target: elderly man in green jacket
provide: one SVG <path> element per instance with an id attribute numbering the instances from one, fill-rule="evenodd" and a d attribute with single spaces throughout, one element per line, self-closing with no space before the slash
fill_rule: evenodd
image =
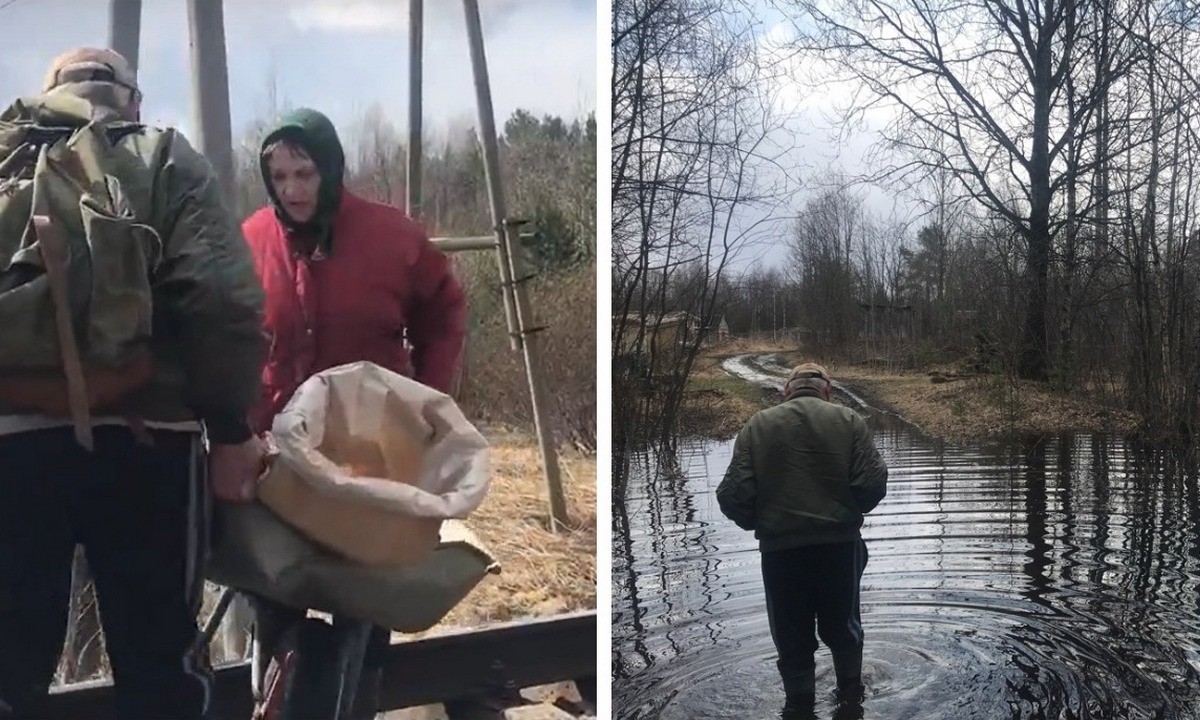
<path id="1" fill-rule="evenodd" d="M 824 367 L 808 362 L 793 369 L 784 387 L 784 401 L 753 416 L 737 436 L 731 462 L 716 495 L 722 512 L 743 530 L 752 530 L 759 541 L 769 623 L 787 698 L 783 714 L 810 709 L 815 701 L 815 630 L 831 651 L 839 689 L 845 694 L 861 691 L 863 632 L 860 619 L 859 588 L 868 553 L 860 532 L 864 516 L 885 497 L 888 472 L 864 420 L 852 409 L 830 402 L 832 382 Z"/>
<path id="2" fill-rule="evenodd" d="M 114 674 L 116 715 L 126 720 L 195 720 L 206 715 L 211 689 L 210 672 L 195 622 L 203 592 L 210 495 L 245 501 L 264 465 L 264 450 L 247 423 L 247 411 L 258 397 L 267 342 L 262 332 L 263 292 L 238 225 L 223 200 L 219 181 L 210 164 L 176 130 L 151 128 L 139 122 L 140 92 L 130 63 L 109 49 L 80 48 L 54 60 L 40 94 L 16 101 L 0 115 L 0 443 L 0 717 L 48 717 L 48 692 L 65 640 L 74 546 L 83 545 L 96 589 L 107 650 Z"/>

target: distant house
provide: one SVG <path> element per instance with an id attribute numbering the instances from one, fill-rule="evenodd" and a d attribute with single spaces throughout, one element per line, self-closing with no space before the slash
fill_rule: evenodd
<path id="1" fill-rule="evenodd" d="M 730 336 L 729 326 L 723 314 L 710 319 L 705 325 L 705 343 L 718 343 L 726 341 Z"/>
<path id="2" fill-rule="evenodd" d="M 700 323 L 698 318 L 686 312 L 671 312 L 658 317 L 646 318 L 642 343 L 642 355 L 652 346 L 656 356 L 667 357 L 679 351 L 684 343 L 693 341 L 700 329 Z M 626 315 L 620 346 L 626 353 L 637 353 L 638 332 L 642 332 L 642 316 L 637 314 Z M 613 320 L 614 324 L 620 322 L 620 316 L 614 316 Z"/>

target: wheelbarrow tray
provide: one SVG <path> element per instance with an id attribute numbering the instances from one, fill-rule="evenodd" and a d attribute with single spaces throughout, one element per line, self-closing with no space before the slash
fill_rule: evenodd
<path id="1" fill-rule="evenodd" d="M 265 506 L 257 502 L 249 504 L 218 503 L 214 509 L 214 542 L 207 570 L 207 579 L 227 587 L 256 594 L 287 605 L 358 619 L 406 633 L 422 632 L 437 624 L 487 575 L 501 570 L 490 552 L 462 521 L 448 520 L 442 523 L 439 541 L 429 558 L 419 563 L 387 566 L 361 564 L 335 554 L 302 535 Z"/>

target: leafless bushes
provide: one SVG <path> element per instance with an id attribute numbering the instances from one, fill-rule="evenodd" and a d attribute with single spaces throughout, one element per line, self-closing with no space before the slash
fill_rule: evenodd
<path id="1" fill-rule="evenodd" d="M 591 265 L 541 276 L 530 288 L 531 303 L 537 308 L 540 322 L 547 327 L 540 344 L 547 387 L 553 388 L 551 407 L 554 437 L 588 453 L 596 450 L 596 273 Z M 522 367 L 510 348 L 502 307 L 498 305 L 499 283 L 498 272 L 491 257 L 476 257 L 459 263 L 474 307 L 485 308 L 491 303 L 497 305 L 495 312 L 476 312 L 470 332 L 459 397 L 468 416 L 480 422 L 522 427 L 530 423 L 531 413 L 528 384 Z"/>
<path id="2" fill-rule="evenodd" d="M 769 86 L 774 71 L 757 47 L 755 21 L 739 4 L 706 0 L 618 0 L 613 4 L 612 37 L 613 191 L 612 306 L 613 381 L 615 446 L 648 439 L 669 442 L 693 361 L 710 326 L 729 262 L 773 220 L 769 209 L 778 198 L 787 173 L 773 165 L 780 152 L 767 140 L 780 125 Z"/>

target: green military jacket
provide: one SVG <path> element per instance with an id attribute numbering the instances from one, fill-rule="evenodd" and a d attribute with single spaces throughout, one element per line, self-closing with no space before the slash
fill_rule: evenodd
<path id="1" fill-rule="evenodd" d="M 121 134 L 115 148 L 123 153 L 118 171 L 123 204 L 131 214 L 128 220 L 151 227 L 161 240 L 161 253 L 151 278 L 152 301 L 151 346 L 155 367 L 154 380 L 128 401 L 128 413 L 150 422 L 204 421 L 214 442 L 237 442 L 240 438 L 222 439 L 221 435 L 244 435 L 247 411 L 258 398 L 267 341 L 262 329 L 264 294 L 239 224 L 226 204 L 218 178 L 209 162 L 177 130 L 142 127 Z M 111 105 L 93 102 L 61 92 L 16 101 L 0 115 L 0 122 L 32 122 L 53 127 L 119 124 L 123 122 Z M 10 240 L 19 229 L 5 227 L 3 241 Z M 5 137 L 0 137 L 0 159 L 8 154 Z M 18 339 L 3 337 L 4 343 Z"/>
<path id="2" fill-rule="evenodd" d="M 759 412 L 750 419 L 736 438 L 731 462 L 716 494 L 721 511 L 742 529 L 753 530 L 763 552 L 802 546 L 852 541 L 859 538 L 864 514 L 870 512 L 885 497 L 888 472 L 863 418 L 849 408 L 806 394 Z"/>

